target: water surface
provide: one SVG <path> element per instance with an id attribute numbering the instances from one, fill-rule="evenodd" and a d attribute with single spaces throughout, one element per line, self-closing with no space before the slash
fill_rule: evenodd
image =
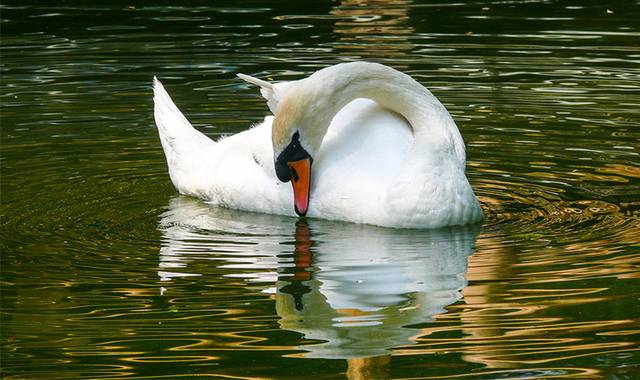
<path id="1" fill-rule="evenodd" d="M 1 265 L 2 291 L 1 368 L 3 378 L 171 378 L 199 376 L 238 378 L 526 378 L 597 378 L 630 379 L 640 376 L 640 150 L 640 8 L 636 2 L 550 2 L 540 1 L 427 3 L 400 0 L 359 2 L 225 1 L 184 6 L 6 1 L 1 7 Z M 299 79 L 328 64 L 365 59 L 391 65 L 414 76 L 442 100 L 458 124 L 467 144 L 467 173 L 487 216 L 483 225 L 427 231 L 399 230 L 215 209 L 198 200 L 177 195 L 170 182 L 152 117 L 151 78 L 157 74 L 192 123 L 212 138 L 242 131 L 269 112 L 255 89 L 235 78 L 238 72 L 276 80 Z"/>

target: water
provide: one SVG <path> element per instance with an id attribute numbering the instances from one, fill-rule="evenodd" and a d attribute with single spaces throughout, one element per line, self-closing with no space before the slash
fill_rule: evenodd
<path id="1" fill-rule="evenodd" d="M 128 3 L 2 2 L 1 222 L 2 326 L 1 370 L 3 378 L 176 378 L 180 377 L 285 378 L 586 378 L 630 379 L 640 377 L 640 189 L 640 31 L 638 2 L 548 2 L 542 1 L 423 3 L 402 0 L 358 2 L 226 1 L 189 6 L 140 6 Z M 215 209 L 174 192 L 152 118 L 151 78 L 157 74 L 193 124 L 213 138 L 240 131 L 261 120 L 268 110 L 256 90 L 233 76 L 238 72 L 279 80 L 297 79 L 329 64 L 361 59 L 383 62 L 413 75 L 442 100 L 456 120 L 467 143 L 468 175 L 488 217 L 483 225 L 431 231 L 406 231 Z"/>

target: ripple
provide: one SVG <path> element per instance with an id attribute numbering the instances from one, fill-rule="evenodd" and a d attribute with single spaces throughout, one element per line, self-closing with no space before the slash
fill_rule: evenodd
<path id="1" fill-rule="evenodd" d="M 211 18 L 206 16 L 162 16 L 158 17 L 154 17 L 153 19 L 157 21 L 166 22 L 187 21 L 195 22 L 202 21 L 207 21 L 211 20 Z"/>
<path id="2" fill-rule="evenodd" d="M 299 29 L 306 29 L 313 28 L 314 26 L 310 24 L 287 24 L 289 25 L 284 25 L 283 28 L 288 29 L 298 30 Z"/>
<path id="3" fill-rule="evenodd" d="M 319 378 L 347 376 L 367 378 L 631 378 L 640 354 L 637 348 L 638 252 L 640 219 L 638 146 L 639 92 L 637 6 L 620 3 L 616 7 L 572 6 L 531 0 L 489 4 L 415 4 L 406 0 L 327 4 L 268 3 L 259 7 L 78 5 L 68 1 L 54 9 L 45 5 L 2 5 L 2 93 L 0 243 L 1 247 L 3 376 L 7 378 L 66 378 L 237 377 L 290 378 L 304 372 Z M 458 228 L 436 232 L 399 231 L 312 220 L 303 228 L 295 219 L 214 209 L 199 201 L 175 195 L 154 127 L 150 83 L 155 74 L 170 82 L 185 116 L 211 137 L 240 132 L 263 118 L 267 110 L 257 91 L 233 79 L 236 71 L 276 80 L 296 80 L 326 65 L 364 59 L 385 63 L 409 73 L 431 89 L 453 115 L 467 144 L 468 176 L 487 215 L 481 230 Z"/>
<path id="4" fill-rule="evenodd" d="M 101 31 L 99 32 L 108 31 L 123 31 L 138 30 L 145 29 L 148 27 L 141 25 L 99 25 L 101 26 L 96 26 L 88 27 L 87 30 L 92 31 Z"/>

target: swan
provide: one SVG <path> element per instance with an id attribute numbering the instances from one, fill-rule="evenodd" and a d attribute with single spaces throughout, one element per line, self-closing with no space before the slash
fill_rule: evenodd
<path id="1" fill-rule="evenodd" d="M 289 82 L 272 83 L 241 74 L 240 78 L 258 86 L 274 116 L 266 116 L 263 122 L 237 134 L 214 141 L 192 127 L 170 97 L 159 80 L 154 77 L 154 115 L 172 182 L 180 193 L 201 198 L 215 206 L 263 213 L 305 216 L 398 228 L 434 228 L 480 222 L 484 216 L 465 174 L 465 146 L 457 126 L 446 109 L 432 93 L 408 75 L 382 64 L 351 61 L 324 68 L 303 79 Z"/>

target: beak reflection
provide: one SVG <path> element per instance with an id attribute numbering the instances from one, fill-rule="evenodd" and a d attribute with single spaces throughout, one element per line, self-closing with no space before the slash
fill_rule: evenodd
<path id="1" fill-rule="evenodd" d="M 308 210 L 309 204 L 310 187 L 311 167 L 311 158 L 306 158 L 301 160 L 288 162 L 287 164 L 291 172 L 291 179 L 294 195 L 294 205 L 296 213 L 300 216 L 305 216 Z"/>

